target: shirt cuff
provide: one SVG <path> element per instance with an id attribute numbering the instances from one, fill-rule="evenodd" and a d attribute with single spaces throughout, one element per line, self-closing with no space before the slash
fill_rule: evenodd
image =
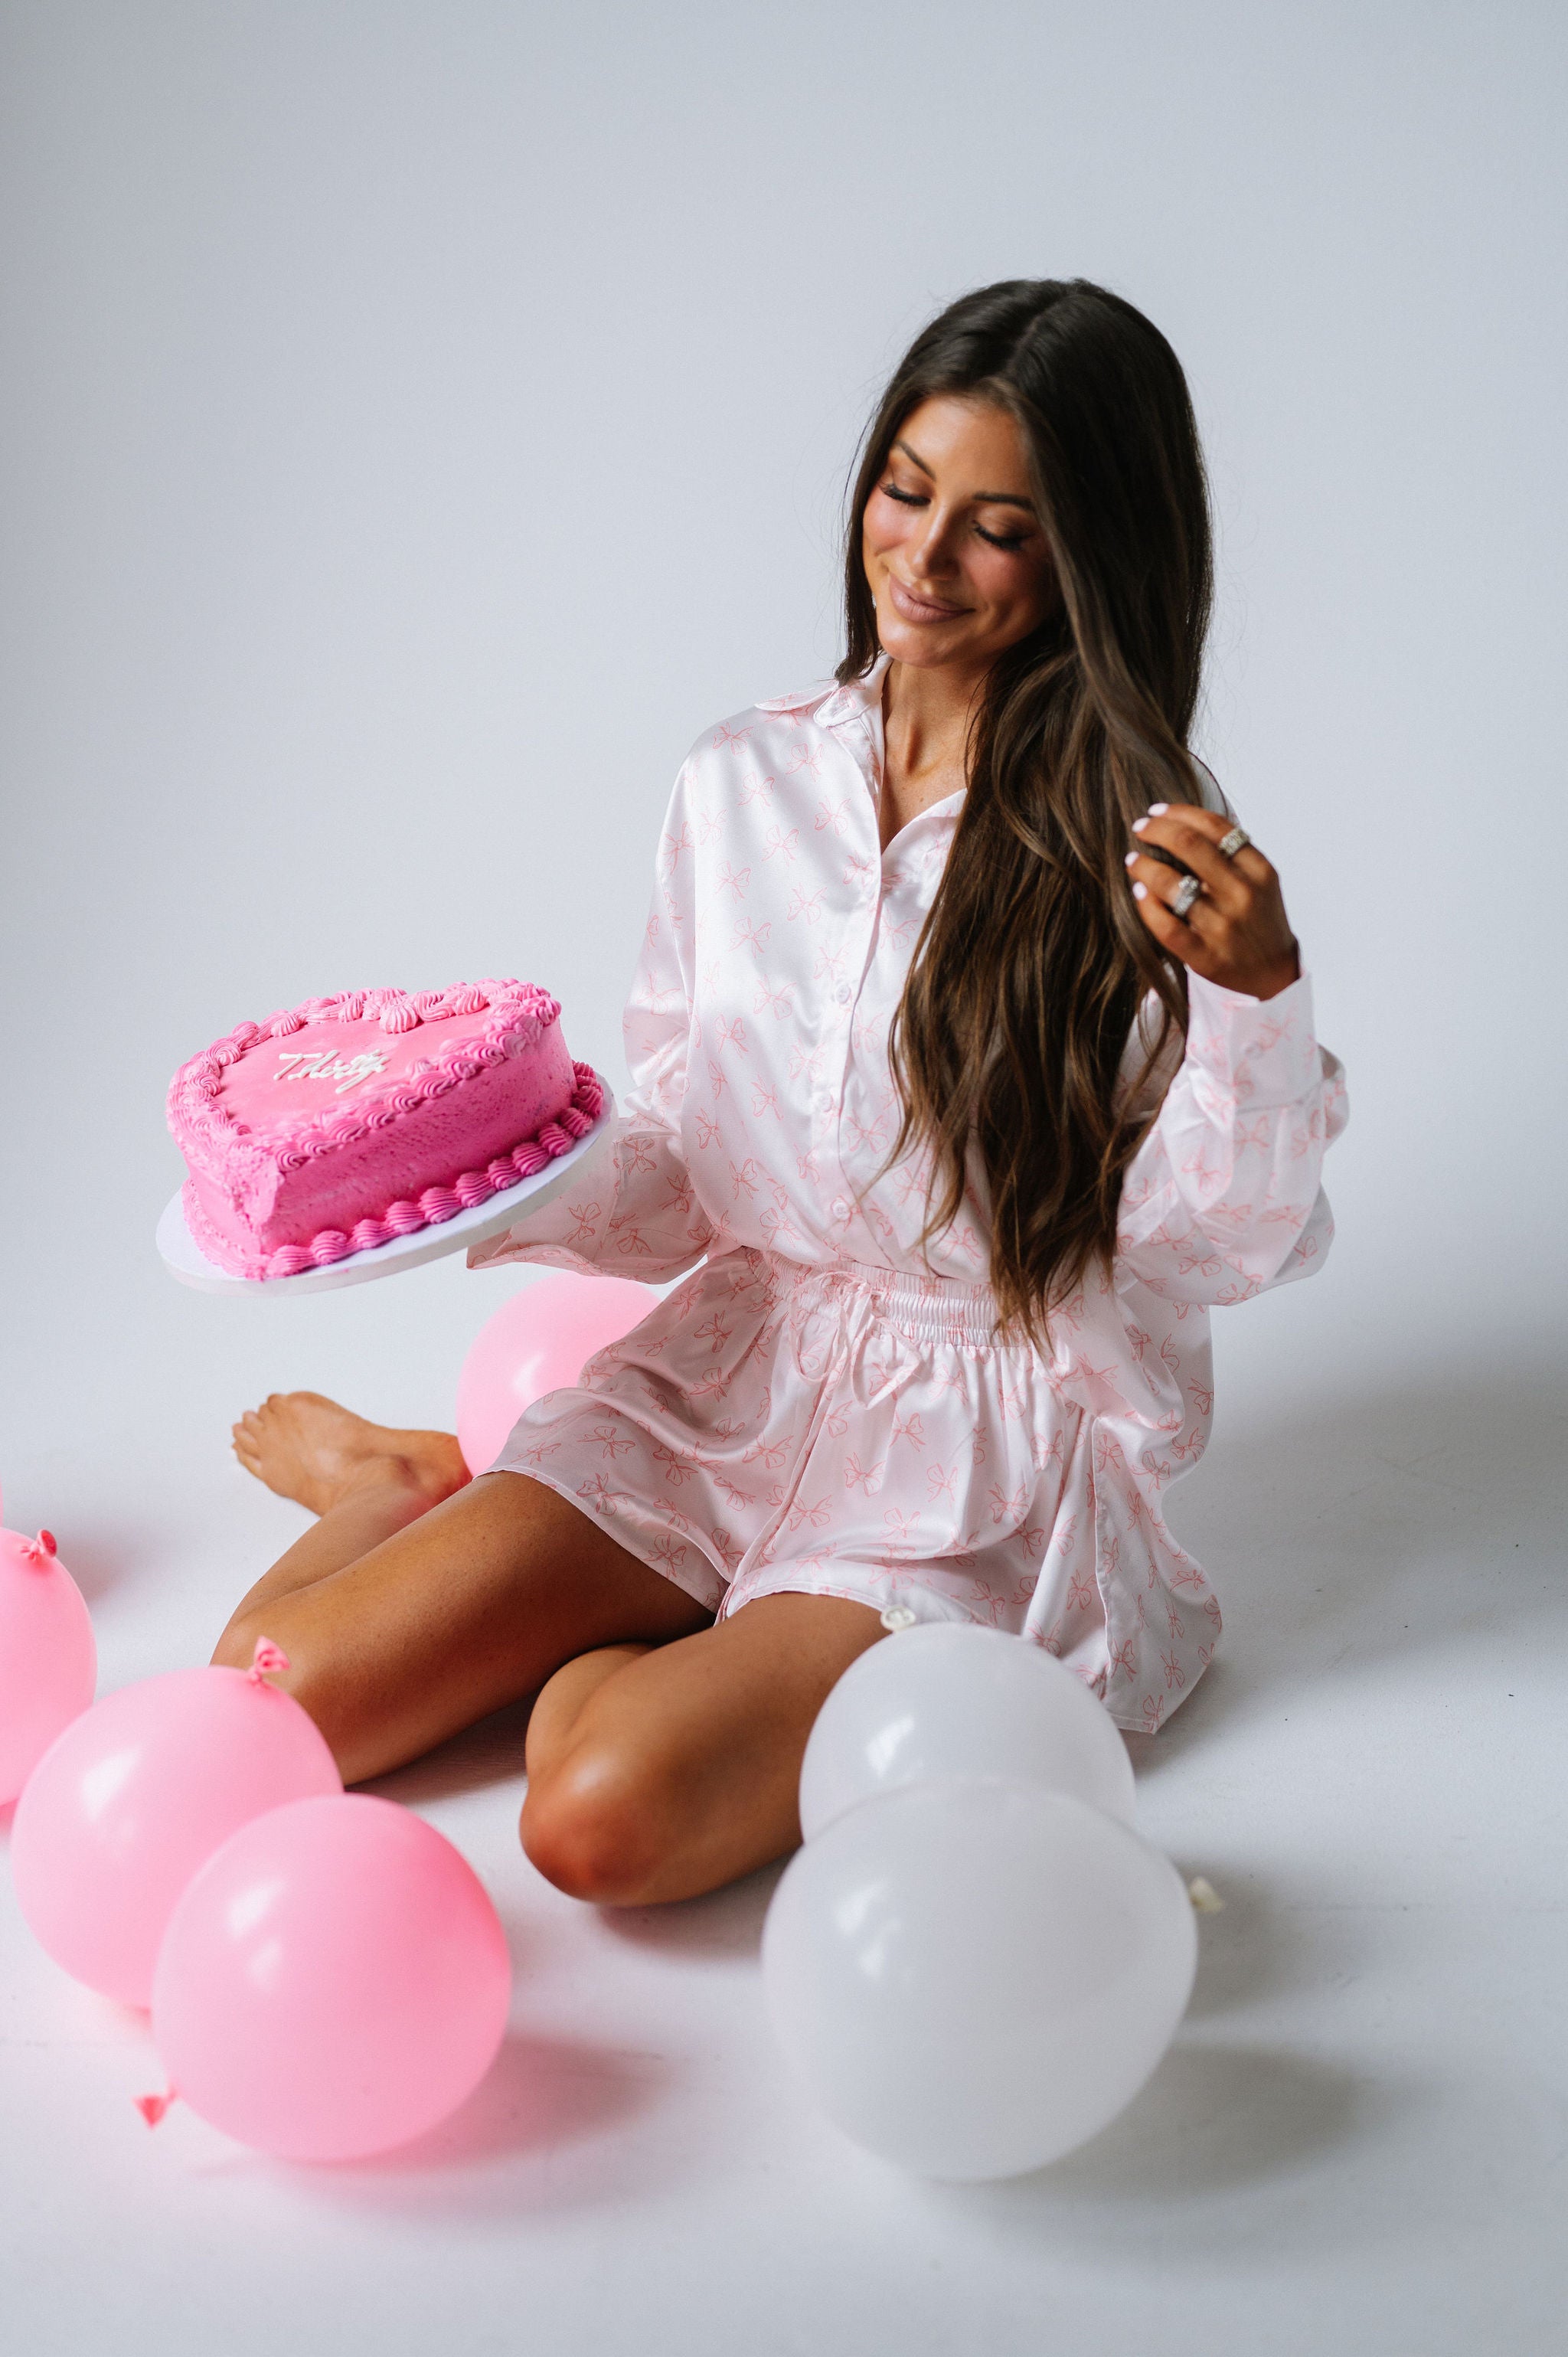
<path id="1" fill-rule="evenodd" d="M 1307 973 L 1270 999 L 1263 1000 L 1219 985 L 1188 970 L 1187 1058 L 1239 1104 L 1261 1106 L 1291 1104 L 1306 1097 L 1322 1078 L 1315 1025 L 1311 977 Z"/>

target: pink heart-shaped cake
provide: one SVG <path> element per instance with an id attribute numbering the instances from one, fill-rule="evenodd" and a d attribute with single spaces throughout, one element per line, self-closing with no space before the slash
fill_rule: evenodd
<path id="1" fill-rule="evenodd" d="M 299 1274 L 450 1218 L 542 1169 L 589 1130 L 602 1109 L 602 1087 L 589 1066 L 573 1063 L 560 1032 L 558 1002 L 537 985 L 500 979 L 413 996 L 391 990 L 339 994 L 238 1028 L 182 1067 L 170 1085 L 167 1121 L 190 1172 L 182 1198 L 187 1225 L 202 1253 L 228 1272 L 256 1279 Z"/>

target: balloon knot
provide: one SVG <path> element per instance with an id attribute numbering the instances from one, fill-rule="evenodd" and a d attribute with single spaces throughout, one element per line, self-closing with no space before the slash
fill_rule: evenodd
<path id="1" fill-rule="evenodd" d="M 289 1657 L 272 1641 L 261 1636 L 256 1642 L 252 1665 L 246 1674 L 252 1684 L 260 1684 L 264 1674 L 286 1671 L 290 1666 Z"/>
<path id="2" fill-rule="evenodd" d="M 149 2128 L 156 2127 L 162 2121 L 170 2106 L 177 2099 L 177 2091 L 171 2086 L 163 2093 L 150 2093 L 133 2098 L 134 2105 Z"/>
<path id="3" fill-rule="evenodd" d="M 44 1569 L 58 1554 L 58 1544 L 53 1534 L 46 1529 L 39 1531 L 35 1540 L 22 1542 L 21 1554 L 35 1568 Z"/>
<path id="4" fill-rule="evenodd" d="M 1206 1878 L 1197 1875 L 1187 1884 L 1187 1894 L 1194 1911 L 1199 1914 L 1215 1914 L 1223 1910 L 1225 1902 Z"/>

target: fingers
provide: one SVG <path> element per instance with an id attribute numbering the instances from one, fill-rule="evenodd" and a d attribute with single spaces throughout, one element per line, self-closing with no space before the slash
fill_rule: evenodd
<path id="1" fill-rule="evenodd" d="M 1212 889 L 1204 869 L 1189 862 L 1190 873 L 1146 852 L 1139 845 L 1128 853 L 1125 859 L 1133 891 L 1146 923 L 1167 946 L 1176 946 L 1151 919 L 1158 915 L 1179 928 L 1191 943 L 1201 943 L 1220 918 L 1231 920 L 1241 914 L 1223 879 L 1219 879 L 1219 891 Z M 1191 963 L 1191 948 L 1183 946 L 1177 952 Z M 1210 858 L 1223 858 L 1211 851 Z"/>
<path id="2" fill-rule="evenodd" d="M 1218 848 L 1233 823 L 1225 816 L 1192 805 L 1155 805 L 1133 826 L 1138 844 L 1126 856 L 1126 866 L 1142 921 L 1161 946 L 1200 975 L 1260 999 L 1273 996 L 1294 980 L 1300 970 L 1296 944 L 1286 917 L 1276 873 L 1263 856 L 1246 845 L 1231 856 Z"/>
<path id="3" fill-rule="evenodd" d="M 1255 893 L 1273 880 L 1273 871 L 1267 861 L 1250 845 L 1232 856 L 1222 853 L 1218 846 L 1234 823 L 1225 816 L 1196 806 L 1155 804 L 1146 815 L 1133 823 L 1133 832 L 1145 850 L 1155 845 L 1172 854 L 1201 879 L 1207 896 L 1216 907 L 1235 917 L 1242 914 Z"/>
<path id="4" fill-rule="evenodd" d="M 1220 907 L 1200 877 L 1187 875 L 1163 861 L 1135 851 L 1127 855 L 1126 863 L 1133 894 L 1146 918 L 1152 906 L 1156 907 L 1196 939 L 1217 946 L 1217 930 L 1232 922 L 1240 912 Z"/>
<path id="5" fill-rule="evenodd" d="M 1206 957 L 1206 944 L 1192 924 L 1177 917 L 1157 888 L 1144 877 L 1134 878 L 1132 888 L 1144 924 L 1160 944 L 1185 963 L 1201 965 Z M 1174 891 L 1182 880 L 1177 874 L 1155 862 L 1140 859 L 1139 864 L 1149 875 L 1165 879 L 1165 888 Z"/>

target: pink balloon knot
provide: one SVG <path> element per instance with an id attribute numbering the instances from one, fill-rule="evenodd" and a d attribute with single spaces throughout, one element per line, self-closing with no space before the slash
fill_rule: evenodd
<path id="1" fill-rule="evenodd" d="M 44 1569 L 58 1554 L 58 1544 L 53 1534 L 46 1529 L 40 1530 L 35 1540 L 22 1543 L 21 1554 L 36 1568 Z"/>
<path id="2" fill-rule="evenodd" d="M 171 2105 L 177 2098 L 176 2090 L 171 2086 L 164 2093 L 150 2093 L 132 2098 L 135 2107 L 150 2129 L 158 2126 Z"/>
<path id="3" fill-rule="evenodd" d="M 290 1667 L 289 1658 L 274 1642 L 262 1636 L 256 1642 L 252 1665 L 246 1674 L 252 1684 L 260 1684 L 264 1674 L 285 1671 Z"/>

